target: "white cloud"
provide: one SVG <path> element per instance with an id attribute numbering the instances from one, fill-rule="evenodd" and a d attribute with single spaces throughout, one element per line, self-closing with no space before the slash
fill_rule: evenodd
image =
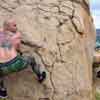
<path id="1" fill-rule="evenodd" d="M 100 16 L 97 16 L 93 15 L 94 21 L 95 26 L 96 24 L 96 28 L 100 28 L 100 23 L 99 19 L 100 21 Z"/>
<path id="2" fill-rule="evenodd" d="M 91 0 L 91 10 L 94 20 L 95 26 L 96 24 L 96 28 L 100 28 L 100 20 L 99 22 L 100 18 L 100 0 Z"/>

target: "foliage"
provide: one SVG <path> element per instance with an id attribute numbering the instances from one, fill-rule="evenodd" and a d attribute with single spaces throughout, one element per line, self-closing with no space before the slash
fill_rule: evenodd
<path id="1" fill-rule="evenodd" d="M 96 100 L 100 100 L 100 93 L 96 92 Z"/>

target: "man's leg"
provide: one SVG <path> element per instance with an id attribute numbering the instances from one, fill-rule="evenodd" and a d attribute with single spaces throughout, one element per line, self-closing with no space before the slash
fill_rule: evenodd
<path id="1" fill-rule="evenodd" d="M 0 97 L 5 98 L 7 97 L 7 90 L 4 85 L 4 81 L 3 78 L 0 82 Z"/>
<path id="2" fill-rule="evenodd" d="M 32 69 L 36 74 L 38 76 L 38 80 L 40 83 L 43 82 L 43 81 L 46 77 L 46 72 L 45 71 L 41 71 L 41 65 L 36 63 L 35 59 L 33 58 L 31 58 L 31 63 Z"/>
<path id="3" fill-rule="evenodd" d="M 0 100 L 5 100 L 6 99 L 8 95 L 7 94 L 7 89 L 5 88 L 4 81 L 3 77 L 0 77 Z"/>
<path id="4" fill-rule="evenodd" d="M 41 65 L 36 63 L 35 58 L 33 57 L 26 56 L 28 57 L 24 57 L 29 64 L 30 65 L 31 65 L 33 72 L 37 75 L 38 79 L 39 82 L 42 83 L 46 77 L 46 71 L 44 70 L 41 71 Z"/>
<path id="5" fill-rule="evenodd" d="M 46 77 L 46 72 L 43 70 L 41 70 L 42 67 L 35 61 L 34 57 L 26 56 L 20 56 L 18 55 L 17 57 L 13 59 L 9 62 L 5 63 L 6 64 L 0 65 L 1 66 L 2 66 L 0 69 L 0 77 L 3 75 L 7 75 L 12 73 L 20 71 L 28 67 L 28 65 L 31 65 L 33 72 L 35 72 L 36 76 L 37 75 L 39 83 L 40 82 L 42 82 Z"/>

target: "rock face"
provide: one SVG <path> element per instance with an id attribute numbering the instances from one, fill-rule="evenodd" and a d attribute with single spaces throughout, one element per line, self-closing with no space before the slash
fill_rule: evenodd
<path id="1" fill-rule="evenodd" d="M 34 40 L 47 43 L 46 44 L 46 49 L 32 47 L 28 45 L 22 45 L 22 49 L 23 53 L 35 56 L 36 60 L 40 62 L 41 62 L 41 66 L 45 66 L 47 73 L 47 78 L 41 85 L 36 79 L 35 74 L 33 74 L 30 68 L 30 67 L 20 72 L 16 73 L 10 75 L 5 78 L 5 82 L 8 89 L 8 92 L 10 100 L 93 100 L 92 87 L 92 63 L 95 41 L 95 29 L 93 24 L 93 20 L 90 13 L 89 6 L 89 1 L 87 0 L 0 0 L 0 18 L 1 20 L 0 25 L 2 26 L 3 21 L 10 16 L 13 16 L 17 21 L 19 30 L 22 32 L 23 36 L 23 40 L 32 42 Z"/>

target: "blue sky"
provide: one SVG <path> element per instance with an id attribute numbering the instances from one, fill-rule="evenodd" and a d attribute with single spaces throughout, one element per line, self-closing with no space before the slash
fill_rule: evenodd
<path id="1" fill-rule="evenodd" d="M 94 22 L 96 26 L 96 28 L 100 28 L 100 0 L 90 0 L 91 4 L 91 10 L 94 20 Z"/>

